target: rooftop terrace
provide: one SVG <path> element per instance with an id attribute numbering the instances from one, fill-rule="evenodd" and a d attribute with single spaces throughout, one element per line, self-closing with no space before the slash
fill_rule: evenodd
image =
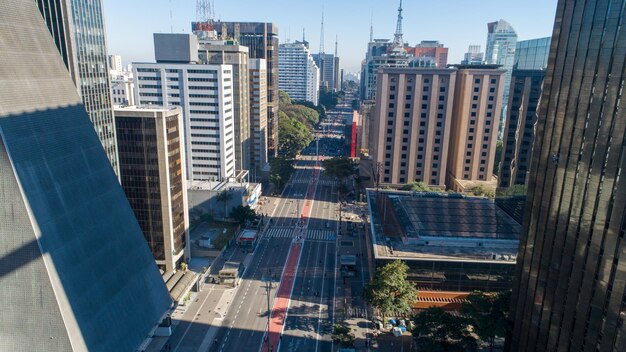
<path id="1" fill-rule="evenodd" d="M 467 197 L 456 194 L 394 191 L 381 190 L 379 195 L 373 188 L 367 191 L 370 211 L 372 239 L 374 246 L 375 257 L 379 259 L 394 258 L 409 260 L 480 261 L 514 263 L 517 255 L 519 234 L 521 230 L 521 225 L 489 199 L 477 197 Z"/>

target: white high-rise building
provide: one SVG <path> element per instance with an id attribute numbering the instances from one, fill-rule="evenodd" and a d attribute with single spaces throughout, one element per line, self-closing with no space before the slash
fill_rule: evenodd
<path id="1" fill-rule="evenodd" d="M 110 76 L 114 77 L 121 76 L 123 73 L 122 59 L 120 55 L 108 55 L 109 73 Z"/>
<path id="2" fill-rule="evenodd" d="M 478 45 L 474 45 L 470 44 L 468 50 L 464 55 L 464 59 L 461 62 L 461 64 L 466 65 L 479 65 L 483 63 L 484 53 L 480 51 L 482 46 Z"/>
<path id="3" fill-rule="evenodd" d="M 134 83 L 133 78 L 131 73 L 125 72 L 121 75 L 117 76 L 111 76 L 111 95 L 112 101 L 114 106 L 131 106 L 135 105 L 134 96 Z"/>
<path id="4" fill-rule="evenodd" d="M 133 63 L 133 72 L 135 79 L 135 102 L 141 106 L 149 105 L 164 106 L 178 106 L 182 108 L 184 120 L 187 175 L 190 180 L 221 180 L 235 175 L 233 92 L 232 83 L 233 77 L 231 65 L 203 65 L 173 62 L 175 63 Z"/>
<path id="5" fill-rule="evenodd" d="M 285 43 L 279 45 L 279 58 L 278 62 L 279 72 L 279 79 L 278 83 L 279 89 L 284 91 L 294 100 L 305 100 L 316 104 L 318 103 L 319 85 L 320 74 L 319 69 L 315 63 L 309 50 L 305 44 L 301 42 Z"/>

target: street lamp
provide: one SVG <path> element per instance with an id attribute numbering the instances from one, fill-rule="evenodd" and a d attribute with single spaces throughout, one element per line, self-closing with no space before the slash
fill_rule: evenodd
<path id="1" fill-rule="evenodd" d="M 268 351 L 272 351 L 272 347 L 270 344 L 270 324 L 271 314 L 270 299 L 272 286 L 273 276 L 271 273 L 271 269 L 268 269 L 268 285 L 266 286 L 267 292 L 267 305 L 268 309 L 267 320 L 268 320 L 267 327 L 267 339 Z"/>

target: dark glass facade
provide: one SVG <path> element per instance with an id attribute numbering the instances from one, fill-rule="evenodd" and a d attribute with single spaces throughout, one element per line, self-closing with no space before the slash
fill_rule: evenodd
<path id="1" fill-rule="evenodd" d="M 626 27 L 623 23 L 626 0 L 559 0 L 557 7 L 553 36 L 538 114 L 528 185 L 528 192 L 511 306 L 512 333 L 507 342 L 507 351 L 626 351 L 626 327 L 623 322 L 626 312 L 626 181 L 622 174 L 626 164 L 626 109 L 623 88 L 626 77 Z"/>
<path id="2" fill-rule="evenodd" d="M 116 111 L 116 123 L 119 151 L 121 184 L 152 252 L 156 260 L 164 263 L 167 270 L 174 269 L 176 263 L 171 258 L 186 249 L 186 234 L 184 188 L 184 181 L 179 123 L 180 114 L 165 116 L 164 122 L 158 113 L 147 111 L 141 114 L 141 109 L 136 109 L 137 113 L 127 112 L 122 109 Z M 167 243 L 172 240 L 173 244 Z"/>
<path id="3" fill-rule="evenodd" d="M 514 69 L 511 82 L 508 116 L 505 123 L 502 154 L 499 167 L 499 175 L 498 179 L 499 187 L 509 187 L 515 185 L 525 185 L 534 137 L 534 125 L 536 121 L 536 116 L 545 70 L 518 70 Z"/>
<path id="4" fill-rule="evenodd" d="M 118 174 L 117 148 L 115 134 L 115 126 L 112 111 L 112 104 L 108 71 L 106 39 L 102 6 L 101 0 L 90 1 L 84 0 L 37 0 L 39 9 L 69 72 L 77 87 L 85 107 L 114 170 Z"/>
<path id="5" fill-rule="evenodd" d="M 182 162 L 183 158 L 181 146 L 181 137 L 179 128 L 179 116 L 175 115 L 166 117 L 168 162 L 169 173 L 169 185 L 171 201 L 170 207 L 171 211 L 174 245 L 174 250 L 177 254 L 187 246 L 186 240 L 185 205 L 183 194 L 185 190 Z"/>

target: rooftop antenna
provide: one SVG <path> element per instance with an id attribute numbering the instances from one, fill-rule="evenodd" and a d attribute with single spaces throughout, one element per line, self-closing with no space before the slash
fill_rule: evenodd
<path id="1" fill-rule="evenodd" d="M 396 31 L 394 37 L 394 44 L 399 46 L 403 46 L 404 44 L 402 30 L 402 18 L 403 20 L 402 13 L 402 0 L 400 0 L 400 4 L 398 10 L 397 22 Z"/>
<path id="2" fill-rule="evenodd" d="M 319 54 L 324 54 L 324 10 L 322 7 L 322 16 L 321 27 L 320 42 Z"/>
<path id="3" fill-rule="evenodd" d="M 169 4 L 170 8 L 169 7 L 170 24 L 170 30 L 172 34 L 173 32 L 173 21 L 172 4 L 172 0 L 169 0 Z"/>
<path id="4" fill-rule="evenodd" d="M 212 23 L 213 19 L 213 8 L 212 4 L 210 0 L 196 0 L 196 18 L 197 22 L 208 23 Z M 170 0 L 170 5 L 172 1 Z"/>
<path id="5" fill-rule="evenodd" d="M 302 35 L 302 41 L 303 43 L 306 42 L 305 37 L 305 29 L 303 26 Z"/>
<path id="6" fill-rule="evenodd" d="M 335 58 L 338 57 L 338 35 L 336 34 L 335 46 L 335 50 L 334 55 Z"/>
<path id="7" fill-rule="evenodd" d="M 374 11 L 373 9 L 370 15 L 370 43 L 374 41 Z"/>

